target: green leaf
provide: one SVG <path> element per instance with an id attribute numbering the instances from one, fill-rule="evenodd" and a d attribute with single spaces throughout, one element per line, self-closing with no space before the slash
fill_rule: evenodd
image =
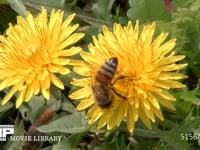
<path id="1" fill-rule="evenodd" d="M 191 131 L 199 126 L 200 122 L 200 117 L 198 117 L 192 120 L 188 120 L 182 125 L 180 125 L 180 126 L 168 131 L 164 131 L 158 130 L 158 135 L 174 149 L 177 150 L 193 150 L 193 149 L 188 142 L 186 138 L 186 137 Z"/>
<path id="2" fill-rule="evenodd" d="M 145 129 L 140 129 L 136 128 L 135 130 L 135 134 L 139 136 L 144 137 L 155 138 L 157 135 L 158 134 L 154 131 L 149 130 Z"/>
<path id="3" fill-rule="evenodd" d="M 14 104 L 10 102 L 6 103 L 6 104 L 2 106 L 1 104 L 0 106 L 0 113 L 2 113 L 10 109 L 14 106 Z"/>
<path id="4" fill-rule="evenodd" d="M 20 15 L 24 17 L 26 16 L 26 9 L 24 5 L 21 0 L 7 0 L 13 10 L 14 10 Z"/>
<path id="5" fill-rule="evenodd" d="M 95 11 L 98 12 L 96 13 L 102 16 L 106 19 L 107 16 L 107 20 L 110 15 L 111 11 L 111 10 L 115 0 L 97 0 L 97 2 L 94 7 L 95 7 Z"/>
<path id="6" fill-rule="evenodd" d="M 197 91 L 193 90 L 191 91 L 187 91 L 181 92 L 177 94 L 176 93 L 176 97 L 178 97 L 178 99 L 190 102 L 191 103 L 195 104 L 200 102 L 200 99 L 197 97 L 196 92 Z"/>
<path id="7" fill-rule="evenodd" d="M 188 101 L 177 101 L 175 102 L 176 106 L 176 111 L 174 113 L 176 114 L 174 116 L 175 120 L 183 120 L 190 112 L 191 114 L 191 109 L 193 105 L 192 102 Z"/>
<path id="8" fill-rule="evenodd" d="M 60 109 L 61 105 L 61 100 L 57 100 L 52 94 L 49 100 L 45 100 L 43 96 L 33 96 L 29 102 L 27 103 L 23 103 L 21 107 L 19 108 L 20 114 L 21 112 L 22 117 L 27 119 L 27 118 L 33 123 L 41 114 L 46 108 L 50 108 L 54 111 L 56 111 Z"/>
<path id="9" fill-rule="evenodd" d="M 51 150 L 67 150 L 65 149 L 69 150 L 68 149 L 70 150 L 76 148 L 77 146 L 80 142 L 85 133 L 86 132 L 82 132 L 80 133 L 76 133 L 72 135 L 66 139 L 61 142 L 60 141 L 57 145 L 53 146 L 53 149 Z"/>
<path id="10" fill-rule="evenodd" d="M 41 113 L 45 108 L 46 107 L 44 98 L 41 96 L 33 96 L 29 102 L 28 103 L 24 103 L 19 109 L 19 111 L 20 111 L 23 118 L 29 117 L 27 118 L 32 122 L 34 122 L 38 116 L 40 116 Z"/>
<path id="11" fill-rule="evenodd" d="M 178 39 L 176 41 L 176 45 L 174 49 L 177 52 L 181 51 L 181 54 L 183 54 L 183 50 L 185 46 L 185 45 L 188 41 L 188 38 L 185 32 L 187 32 L 183 29 L 185 28 L 180 28 L 177 24 L 173 22 L 169 22 L 159 21 L 160 22 L 156 22 L 156 34 L 159 34 L 163 32 L 165 33 L 169 33 L 169 34 L 166 40 L 170 40 L 174 38 Z"/>
<path id="12" fill-rule="evenodd" d="M 199 10 L 192 10 L 186 7 L 184 8 L 180 8 L 176 11 L 178 12 L 173 13 L 172 18 L 172 23 L 176 24 L 177 27 L 182 30 L 182 34 L 181 35 L 186 38 L 185 42 L 186 42 L 183 48 L 181 49 L 185 50 L 189 50 L 185 52 L 191 54 L 191 53 L 195 54 L 192 56 L 196 56 L 197 52 L 198 48 L 199 50 L 200 30 L 200 14 Z M 177 41 L 179 41 L 182 39 L 177 38 Z M 192 62 L 195 62 L 196 60 L 195 61 L 193 60 Z"/>
<path id="13" fill-rule="evenodd" d="M 16 141 L 12 141 L 13 139 L 11 141 L 11 137 L 10 139 L 6 144 L 4 147 L 5 150 L 17 150 L 21 148 L 24 142 L 23 140 Z M 14 135 L 11 136 L 24 136 L 24 125 L 23 120 L 17 120 L 15 123 L 14 131 Z"/>
<path id="14" fill-rule="evenodd" d="M 76 113 L 69 115 L 64 116 L 52 122 L 47 125 L 42 126 L 38 128 L 39 130 L 39 131 L 47 133 L 53 132 L 70 133 L 77 133 L 82 132 L 89 129 L 87 122 L 84 117 L 85 117 L 85 113 L 83 112 L 76 112 Z"/>
<path id="15" fill-rule="evenodd" d="M 114 134 L 117 134 L 113 137 L 113 141 L 111 142 L 107 141 L 96 149 L 99 150 L 127 150 L 129 149 L 127 145 L 126 146 L 127 135 L 126 137 L 124 133 L 119 134 L 117 133 Z"/>
<path id="16" fill-rule="evenodd" d="M 191 5 L 192 1 L 193 2 L 197 0 L 174 0 L 173 2 L 173 6 L 176 8 L 187 7 L 185 6 Z"/>
<path id="17" fill-rule="evenodd" d="M 72 101 L 71 103 L 70 100 L 64 97 L 63 100 L 62 104 L 60 109 L 71 113 L 75 113 L 76 111 L 75 107 L 76 106 L 72 105 Z"/>
<path id="18" fill-rule="evenodd" d="M 131 8 L 128 10 L 127 15 L 131 21 L 132 20 L 134 22 L 138 19 L 141 23 L 150 22 L 158 20 L 166 20 L 166 21 L 170 19 L 170 15 L 169 12 L 168 12 L 163 0 L 129 0 L 129 3 Z"/>
<path id="19" fill-rule="evenodd" d="M 25 5 L 36 9 L 40 9 L 41 6 L 55 8 L 60 8 L 64 7 L 65 1 L 63 0 L 55 0 L 57 1 L 53 0 L 23 0 L 23 2 Z"/>
<path id="20" fill-rule="evenodd" d="M 0 4 L 6 4 L 7 2 L 7 0 L 0 0 Z"/>
<path id="21" fill-rule="evenodd" d="M 194 129 L 194 134 L 196 137 L 197 142 L 198 140 L 198 144 L 200 147 L 200 128 L 199 128 L 195 130 Z"/>
<path id="22" fill-rule="evenodd" d="M 49 147 L 42 148 L 39 150 L 52 150 L 52 146 L 47 146 Z"/>

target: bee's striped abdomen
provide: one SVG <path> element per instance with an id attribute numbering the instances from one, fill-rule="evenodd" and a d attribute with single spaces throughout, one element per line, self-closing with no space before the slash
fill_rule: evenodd
<path id="1" fill-rule="evenodd" d="M 95 80 L 100 83 L 104 85 L 106 85 L 110 84 L 114 76 L 117 69 L 118 63 L 118 59 L 116 57 L 112 57 L 114 58 L 111 58 L 102 65 L 98 71 L 95 77 Z"/>

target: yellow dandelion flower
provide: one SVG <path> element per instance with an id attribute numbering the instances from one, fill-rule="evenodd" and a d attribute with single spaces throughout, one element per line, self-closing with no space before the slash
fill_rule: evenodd
<path id="1" fill-rule="evenodd" d="M 127 26 L 123 27 L 119 24 L 114 24 L 113 33 L 107 27 L 103 25 L 103 34 L 99 34 L 97 38 L 93 37 L 93 44 L 91 43 L 88 47 L 90 52 L 81 52 L 81 55 L 84 61 L 76 64 L 78 66 L 74 66 L 74 71 L 78 74 L 85 77 L 78 79 L 74 79 L 72 84 L 81 88 L 74 92 L 69 96 L 73 99 L 82 99 L 82 100 L 77 107 L 77 110 L 83 110 L 89 107 L 86 118 L 89 119 L 89 124 L 92 124 L 98 121 L 97 129 L 106 126 L 108 130 L 120 125 L 122 121 L 126 121 L 127 127 L 130 133 L 133 134 L 135 124 L 138 120 L 140 118 L 147 127 L 151 130 L 151 122 L 155 122 L 155 116 L 161 120 L 164 119 L 161 111 L 160 104 L 172 110 L 176 110 L 170 102 L 177 100 L 167 91 L 172 88 L 183 88 L 184 85 L 175 80 L 186 78 L 186 76 L 175 71 L 185 67 L 187 64 L 175 63 L 181 60 L 186 56 L 180 55 L 175 55 L 175 51 L 172 51 L 175 45 L 175 39 L 164 42 L 168 34 L 162 33 L 153 40 L 153 36 L 155 31 L 155 22 L 149 25 L 143 27 L 142 31 L 139 30 L 139 21 L 137 21 L 134 29 L 130 21 Z M 111 100 L 111 104 L 107 103 L 110 106 L 102 108 L 102 104 L 98 104 L 97 99 L 95 102 L 96 94 L 108 97 L 107 101 Z M 111 76 L 104 84 L 102 80 L 97 79 L 97 74 Z M 93 93 L 95 87 L 97 93 Z M 114 70 L 116 65 L 116 71 Z M 112 78 L 112 73 L 114 74 Z"/>
<path id="2" fill-rule="evenodd" d="M 2 105 L 6 104 L 16 92 L 17 94 L 16 107 L 17 109 L 24 101 L 26 102 L 30 100 L 33 95 L 37 95 L 40 91 L 47 100 L 50 96 L 50 84 L 53 83 L 57 88 L 63 89 L 64 87 L 63 83 L 55 74 L 67 74 L 71 71 L 65 66 L 71 63 L 69 57 L 81 51 L 80 47 L 71 46 L 74 44 L 85 35 L 82 33 L 72 33 L 77 29 L 79 24 L 71 25 L 70 24 L 75 16 L 75 14 L 68 16 L 67 19 L 63 20 L 64 12 L 60 10 L 56 11 L 53 9 L 51 12 L 50 17 L 48 20 L 47 11 L 45 8 L 42 8 L 40 13 L 35 17 L 28 11 L 26 19 L 20 16 L 17 17 L 17 24 L 15 25 L 9 24 L 9 28 L 6 30 L 5 35 L 0 35 L 0 91 L 8 87 L 11 87 L 10 91 L 7 94 L 2 101 Z"/>

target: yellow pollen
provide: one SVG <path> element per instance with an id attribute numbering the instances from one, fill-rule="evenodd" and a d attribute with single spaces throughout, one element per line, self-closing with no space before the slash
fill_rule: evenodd
<path id="1" fill-rule="evenodd" d="M 31 46 L 27 47 L 25 54 L 27 56 L 32 56 L 36 51 L 37 53 L 38 48 L 39 49 L 37 45 L 29 45 Z"/>

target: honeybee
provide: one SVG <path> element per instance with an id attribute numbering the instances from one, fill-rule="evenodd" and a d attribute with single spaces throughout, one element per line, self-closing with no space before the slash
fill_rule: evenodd
<path id="1" fill-rule="evenodd" d="M 102 108 L 108 108 L 112 103 L 113 96 L 111 91 L 113 90 L 111 84 L 113 78 L 116 72 L 118 65 L 118 59 L 116 57 L 112 57 L 114 58 L 111 58 L 102 65 L 97 72 L 95 76 L 94 82 L 95 82 L 94 86 L 92 86 L 93 96 L 96 103 Z"/>

